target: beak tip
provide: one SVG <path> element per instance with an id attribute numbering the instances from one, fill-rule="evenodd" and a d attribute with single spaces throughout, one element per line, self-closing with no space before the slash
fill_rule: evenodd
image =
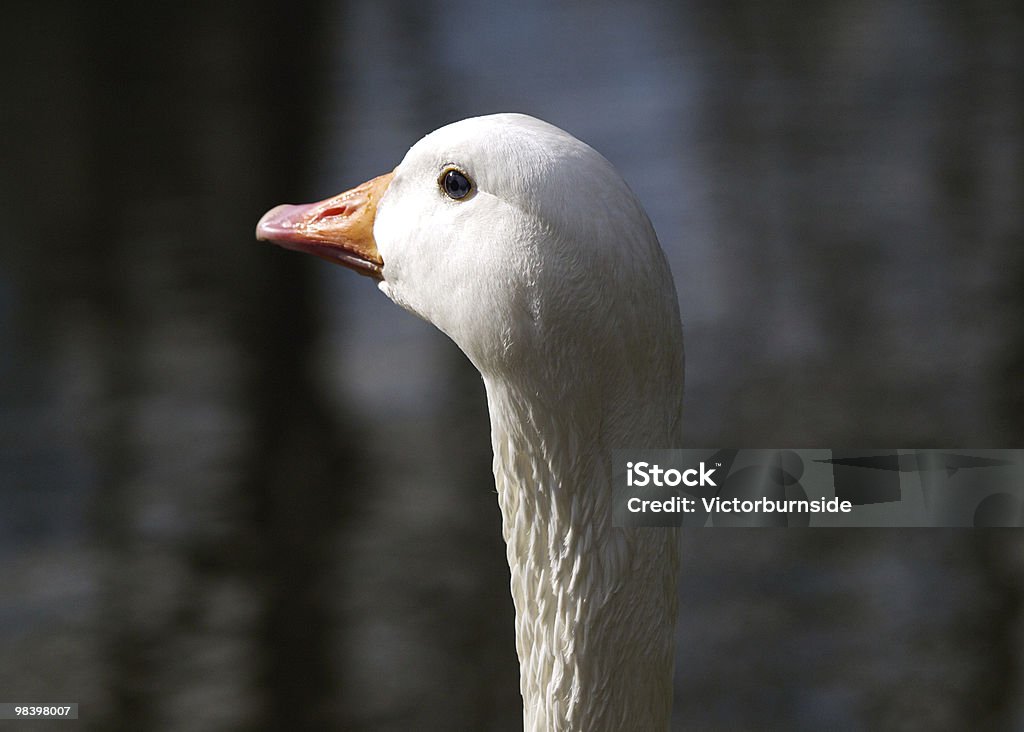
<path id="1" fill-rule="evenodd" d="M 274 242 L 279 241 L 281 237 L 293 231 L 296 225 L 296 209 L 305 209 L 307 206 L 297 206 L 284 204 L 275 207 L 265 213 L 261 218 L 256 226 L 255 235 L 257 240 Z"/>

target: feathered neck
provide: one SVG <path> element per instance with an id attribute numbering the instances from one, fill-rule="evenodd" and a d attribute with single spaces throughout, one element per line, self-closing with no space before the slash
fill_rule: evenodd
<path id="1" fill-rule="evenodd" d="M 593 404 L 545 403 L 543 396 L 523 390 L 503 380 L 485 377 L 491 422 L 494 470 L 515 605 L 517 649 L 520 661 L 525 730 L 667 730 L 671 710 L 674 633 L 676 609 L 677 535 L 674 529 L 624 529 L 611 526 L 610 454 L 613 448 L 628 447 L 631 421 L 612 418 L 605 411 L 595 414 Z M 675 436 L 645 430 L 662 447 Z"/>

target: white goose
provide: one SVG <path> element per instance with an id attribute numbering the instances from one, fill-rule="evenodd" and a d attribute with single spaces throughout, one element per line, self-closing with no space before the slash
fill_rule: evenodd
<path id="1" fill-rule="evenodd" d="M 553 125 L 516 113 L 466 119 L 434 131 L 415 144 L 394 171 L 321 203 L 273 208 L 258 224 L 256 237 L 335 261 L 373 278 L 388 298 L 437 326 L 461 348 L 483 376 L 489 407 L 495 478 L 510 568 L 526 730 L 664 730 L 671 711 L 678 538 L 673 529 L 622 529 L 611 526 L 611 449 L 679 446 L 683 376 L 682 333 L 674 284 L 656 235 L 640 204 L 611 164 L 593 149 Z"/>

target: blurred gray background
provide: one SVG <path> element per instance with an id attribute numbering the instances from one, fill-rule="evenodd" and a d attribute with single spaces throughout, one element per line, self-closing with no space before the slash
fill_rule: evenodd
<path id="1" fill-rule="evenodd" d="M 0 219 L 0 701 L 80 702 L 82 720 L 45 725 L 98 730 L 519 730 L 518 669 L 481 381 L 456 347 L 348 271 L 253 241 L 254 222 L 272 204 L 320 199 L 392 168 L 420 135 L 473 114 L 519 110 L 560 125 L 606 154 L 645 203 L 676 275 L 687 339 L 687 444 L 734 447 L 1024 447 L 1024 10 L 1019 2 L 539 2 L 292 2 L 124 3 L 115 8 L 47 1 L 7 3 L 0 57 Z M 1024 729 L 1024 544 L 1020 530 L 758 530 L 695 530 L 684 535 L 676 709 L 677 729 Z"/>

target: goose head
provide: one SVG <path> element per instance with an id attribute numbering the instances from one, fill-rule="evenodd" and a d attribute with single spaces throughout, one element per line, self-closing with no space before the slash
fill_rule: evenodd
<path id="1" fill-rule="evenodd" d="M 608 363 L 609 349 L 621 350 L 623 337 L 632 342 L 638 333 L 679 328 L 675 290 L 656 236 L 640 204 L 613 166 L 595 150 L 557 127 L 525 115 L 499 114 L 462 120 L 433 131 L 414 145 L 394 171 L 318 204 L 276 207 L 265 215 L 258 226 L 256 237 L 333 260 L 379 281 L 379 287 L 392 301 L 430 322 L 453 339 L 484 376 L 527 377 L 536 385 L 573 383 L 573 363 Z"/>

